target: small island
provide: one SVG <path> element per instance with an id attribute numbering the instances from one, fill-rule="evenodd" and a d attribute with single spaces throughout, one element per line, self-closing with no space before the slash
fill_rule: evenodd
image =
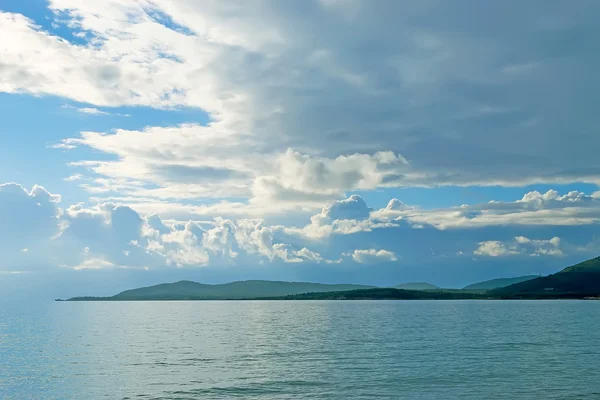
<path id="1" fill-rule="evenodd" d="M 528 276 L 505 279 L 496 279 L 469 285 L 462 289 L 445 289 L 423 282 L 401 284 L 394 287 L 381 287 L 347 284 L 325 284 L 302 282 L 263 281 L 259 280 L 243 281 L 217 285 L 210 285 L 189 281 L 182 281 L 129 290 L 110 297 L 75 297 L 64 301 L 141 301 L 194 300 L 459 300 L 546 299 L 578 299 L 595 300 L 600 299 L 600 256 L 593 259 L 568 267 L 554 274 L 542 277 Z"/>

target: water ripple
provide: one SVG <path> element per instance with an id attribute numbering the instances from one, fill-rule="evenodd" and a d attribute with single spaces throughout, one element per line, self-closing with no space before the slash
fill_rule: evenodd
<path id="1" fill-rule="evenodd" d="M 0 399 L 15 400 L 58 399 L 230 399 L 234 398 L 277 399 L 600 399 L 600 370 L 596 367 L 600 356 L 600 302 L 521 301 L 329 302 L 163 302 L 101 303 L 51 303 L 38 308 L 0 310 Z"/>

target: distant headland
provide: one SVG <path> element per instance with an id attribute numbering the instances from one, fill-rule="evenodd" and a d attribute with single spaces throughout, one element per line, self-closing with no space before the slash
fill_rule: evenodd
<path id="1" fill-rule="evenodd" d="M 496 279 L 472 284 L 460 289 L 446 289 L 424 282 L 405 283 L 392 287 L 378 287 L 365 285 L 343 284 L 324 284 L 304 282 L 291 282 L 258 280 L 240 281 L 223 284 L 211 285 L 188 281 L 182 281 L 129 290 L 109 297 L 74 297 L 63 301 L 155 301 L 178 300 L 370 300 L 400 300 L 499 299 L 600 299 L 600 256 L 593 259 L 568 267 L 554 274 L 546 276 L 530 276 Z"/>

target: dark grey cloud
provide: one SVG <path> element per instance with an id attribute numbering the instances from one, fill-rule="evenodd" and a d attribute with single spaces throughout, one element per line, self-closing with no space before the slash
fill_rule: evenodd
<path id="1" fill-rule="evenodd" d="M 191 182 L 214 181 L 244 179 L 248 179 L 249 175 L 242 172 L 226 168 L 218 168 L 207 166 L 198 166 L 198 167 L 186 165 L 164 164 L 166 165 L 157 165 L 153 167 L 153 172 L 160 177 L 173 182 Z"/>
<path id="2" fill-rule="evenodd" d="M 265 1 L 248 6 L 243 2 L 229 2 L 226 8 L 216 2 L 155 2 L 151 11 L 129 1 L 121 8 L 70 3 L 52 4 L 53 10 L 68 9 L 74 23 L 102 40 L 94 49 L 94 58 L 73 66 L 71 61 L 89 55 L 63 41 L 56 43 L 16 17 L 6 18 L 33 43 L 28 48 L 55 46 L 61 78 L 70 81 L 82 67 L 88 79 L 78 81 L 83 90 L 66 93 L 58 86 L 30 81 L 18 90 L 57 94 L 101 105 L 143 104 L 158 107 L 190 106 L 204 108 L 220 125 L 214 127 L 216 132 L 226 131 L 231 135 L 199 152 L 193 143 L 205 134 L 185 135 L 185 140 L 164 140 L 172 145 L 177 142 L 177 152 L 170 151 L 167 144 L 152 148 L 165 167 L 155 173 L 177 177 L 177 183 L 191 183 L 198 179 L 242 179 L 248 171 L 239 167 L 205 162 L 207 153 L 238 160 L 250 151 L 272 159 L 291 147 L 305 154 L 334 158 L 344 154 L 392 151 L 411 161 L 411 165 L 382 182 L 391 186 L 499 184 L 516 185 L 545 182 L 600 182 L 595 150 L 600 144 L 596 129 L 598 122 L 593 95 L 600 87 L 597 72 L 600 62 L 594 39 L 600 33 L 594 16 L 600 12 L 597 1 L 581 0 L 576 5 L 544 1 L 487 3 L 471 0 L 452 2 L 433 0 L 424 2 L 362 1 L 333 5 L 317 1 Z M 36 55 L 27 53 L 29 63 L 20 67 L 27 76 L 49 77 Z M 132 27 L 144 24 L 153 34 L 140 38 Z M 87 26 L 84 16 L 98 16 L 106 23 Z M 19 58 L 8 49 L 5 63 L 17 63 Z M 347 172 L 349 181 L 360 181 L 360 172 Z M 11 73 L 0 78 L 11 91 Z M 314 184 L 323 186 L 322 175 L 315 171 Z M 163 58 L 164 53 L 173 54 L 177 61 Z M 207 42 L 210 32 L 222 32 Z M 136 14 L 135 24 L 128 19 L 130 13 Z M 186 141 L 194 151 L 185 153 Z M 183 161 L 194 168 L 179 168 Z M 177 137 L 177 128 L 167 134 Z M 229 145 L 232 136 L 240 142 Z M 164 21 L 174 21 L 171 29 Z M 126 55 L 121 48 L 132 48 Z"/>

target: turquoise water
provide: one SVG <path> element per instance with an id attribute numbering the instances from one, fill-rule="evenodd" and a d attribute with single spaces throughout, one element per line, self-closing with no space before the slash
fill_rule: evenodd
<path id="1" fill-rule="evenodd" d="M 600 399 L 600 301 L 395 301 L 216 302 L 144 302 L 48 303 L 40 307 L 0 308 L 0 399 L 229 399 L 233 398 L 288 399 Z"/>

